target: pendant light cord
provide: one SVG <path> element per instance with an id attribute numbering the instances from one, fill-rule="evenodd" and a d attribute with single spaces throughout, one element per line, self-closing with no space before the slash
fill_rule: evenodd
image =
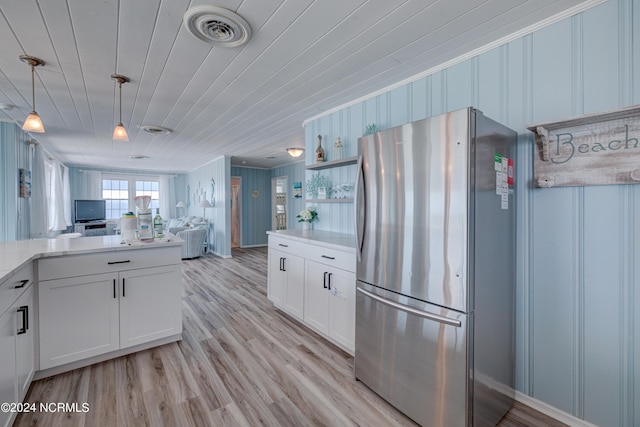
<path id="1" fill-rule="evenodd" d="M 122 83 L 123 82 L 119 81 L 119 99 L 120 97 L 119 104 L 119 124 L 122 124 L 122 97 L 121 93 L 122 87 Z"/>
<path id="2" fill-rule="evenodd" d="M 33 63 L 31 64 L 32 72 L 32 109 L 34 112 L 36 111 L 35 106 L 35 82 L 34 84 L 35 76 L 35 67 Z"/>

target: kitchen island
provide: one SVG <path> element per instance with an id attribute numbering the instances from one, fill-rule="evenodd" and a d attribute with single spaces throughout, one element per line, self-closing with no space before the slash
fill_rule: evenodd
<path id="1" fill-rule="evenodd" d="M 141 350 L 181 339 L 182 327 L 181 298 L 181 252 L 182 240 L 172 236 L 150 243 L 134 242 L 130 244 L 121 243 L 121 236 L 98 236 L 70 239 L 49 239 L 9 242 L 0 244 L 0 359 L 4 362 L 0 368 L 0 402 L 20 402 L 26 394 L 32 379 L 42 378 Z M 12 421 L 11 413 L 1 413 L 0 427 Z"/>
<path id="2" fill-rule="evenodd" d="M 305 324 L 352 355 L 355 349 L 355 283 L 356 253 L 354 236 L 346 234 L 317 230 L 308 231 L 298 230 L 268 231 L 268 297 L 277 308 L 300 320 Z"/>

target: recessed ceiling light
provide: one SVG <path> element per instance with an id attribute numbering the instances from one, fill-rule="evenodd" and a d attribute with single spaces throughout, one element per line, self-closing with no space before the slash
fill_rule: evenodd
<path id="1" fill-rule="evenodd" d="M 0 110 L 9 111 L 11 111 L 14 107 L 14 105 L 4 103 L 0 103 Z"/>
<path id="2" fill-rule="evenodd" d="M 130 158 L 133 159 L 147 159 L 151 157 L 144 155 L 143 155 L 131 155 Z"/>
<path id="3" fill-rule="evenodd" d="M 164 127 L 153 125 L 143 125 L 139 127 L 144 131 L 155 135 L 166 135 L 172 133 L 172 130 Z"/>

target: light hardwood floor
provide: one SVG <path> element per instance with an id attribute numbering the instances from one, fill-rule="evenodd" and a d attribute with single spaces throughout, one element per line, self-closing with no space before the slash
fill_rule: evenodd
<path id="1" fill-rule="evenodd" d="M 290 317 L 274 309 L 266 296 L 267 248 L 233 249 L 233 259 L 222 259 L 209 254 L 183 263 L 183 317 L 184 329 L 182 342 L 162 346 L 34 382 L 25 401 L 30 402 L 89 404 L 89 412 L 24 413 L 18 416 L 15 426 L 199 426 L 411 426 L 415 424 L 353 378 L 353 358 Z M 560 426 L 564 425 L 517 403 L 502 421 L 499 426 Z M 153 305 L 153 295 L 148 302 Z"/>

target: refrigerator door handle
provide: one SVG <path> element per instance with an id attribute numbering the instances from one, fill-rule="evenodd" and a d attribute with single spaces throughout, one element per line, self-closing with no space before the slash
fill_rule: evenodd
<path id="1" fill-rule="evenodd" d="M 356 172 L 356 179 L 354 187 L 354 222 L 356 242 L 357 261 L 362 262 L 362 257 L 363 237 L 366 219 L 366 214 L 365 207 L 360 204 L 361 179 L 364 185 L 363 172 L 363 156 L 358 156 Z M 359 222 L 359 215 L 361 211 L 364 216 L 363 221 Z M 365 204 L 364 197 L 367 194 L 363 192 L 363 204 Z"/>
<path id="2" fill-rule="evenodd" d="M 461 327 L 462 323 L 461 321 L 454 319 L 427 312 L 402 304 L 387 299 L 374 294 L 370 292 L 358 287 L 357 291 L 368 297 L 388 306 L 426 319 L 435 321 L 457 327 Z"/>

